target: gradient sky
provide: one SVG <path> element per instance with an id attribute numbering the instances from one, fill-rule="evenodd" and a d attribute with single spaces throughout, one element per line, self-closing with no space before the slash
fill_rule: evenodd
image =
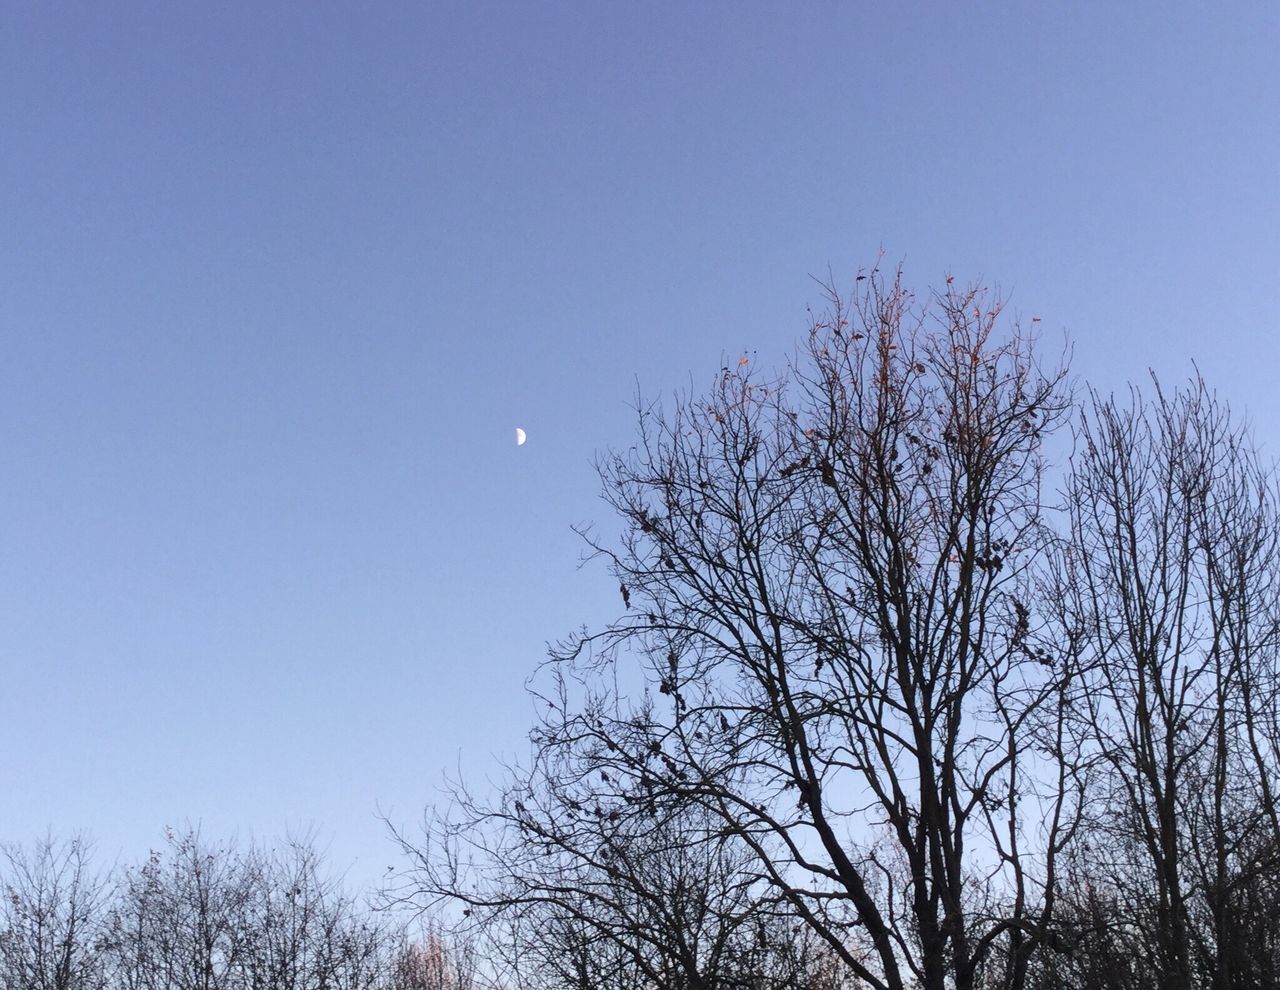
<path id="1" fill-rule="evenodd" d="M 1076 370 L 1111 389 L 1153 367 L 1171 379 L 1199 367 L 1252 417 L 1269 453 L 1280 435 L 1276 304 L 1280 296 L 1280 9 L 1274 3 L 348 3 L 10 3 L 0 15 L 0 840 L 88 828 L 107 855 L 135 856 L 187 818 L 216 835 L 269 836 L 314 825 L 338 867 L 362 884 L 394 861 L 376 815 L 415 819 L 451 767 L 483 780 L 499 754 L 520 754 L 532 710 L 522 688 L 549 639 L 608 618 L 621 603 L 601 566 L 583 568 L 571 523 L 610 521 L 595 497 L 594 452 L 631 442 L 630 396 L 709 382 L 725 358 L 750 350 L 777 366 L 804 332 L 816 274 L 846 279 L 883 249 L 917 287 L 983 276 L 1056 340 L 1072 336 Z"/>

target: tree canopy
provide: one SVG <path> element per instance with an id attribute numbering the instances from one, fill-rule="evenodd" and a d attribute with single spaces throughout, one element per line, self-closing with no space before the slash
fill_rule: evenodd
<path id="1" fill-rule="evenodd" d="M 847 985 L 881 989 L 1082 986 L 1104 974 L 1113 986 L 1238 986 L 1276 977 L 1276 931 L 1257 905 L 1273 903 L 1277 882 L 1276 747 L 1276 485 L 1244 426 L 1198 377 L 1170 392 L 1158 384 L 1116 399 L 1069 380 L 1064 351 L 1047 355 L 1035 327 L 1012 318 L 992 291 L 952 280 L 922 298 L 879 269 L 859 274 L 846 295 L 829 286 L 826 306 L 786 370 L 768 377 L 746 358 L 727 363 L 706 393 L 639 405 L 637 442 L 598 461 L 604 499 L 622 525 L 618 539 L 582 534 L 620 586 L 619 619 L 559 644 L 544 671 L 532 761 L 493 799 L 460 791 L 453 808 L 430 817 L 409 891 L 420 899 L 462 899 L 475 926 L 509 923 L 529 910 L 581 929 L 580 948 L 605 945 L 628 956 L 648 985 L 692 987 Z M 783 956 L 801 947 L 805 965 L 784 971 L 759 962 L 755 983 L 714 954 L 747 905 L 789 934 Z"/>

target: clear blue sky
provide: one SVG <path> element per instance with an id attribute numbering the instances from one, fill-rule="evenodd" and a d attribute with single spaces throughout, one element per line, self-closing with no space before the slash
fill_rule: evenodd
<path id="1" fill-rule="evenodd" d="M 631 441 L 628 395 L 708 382 L 725 356 L 749 349 L 776 365 L 802 334 L 815 273 L 848 276 L 883 248 L 921 289 L 950 271 L 999 283 L 1018 311 L 1075 340 L 1077 370 L 1111 387 L 1154 367 L 1177 377 L 1194 361 L 1253 417 L 1270 452 L 1280 436 L 1276 302 L 1280 295 L 1280 24 L 1274 3 L 664 3 L 78 4 L 13 1 L 0 16 L 0 839 L 87 827 L 109 854 L 135 855 L 187 817 L 216 833 L 271 835 L 313 823 L 354 881 L 375 876 L 391 859 L 374 812 L 413 819 L 451 766 L 484 776 L 493 753 L 520 753 L 531 710 L 521 687 L 550 639 L 609 616 L 620 603 L 601 567 L 580 570 L 572 522 L 609 521 L 595 500 L 594 451 Z"/>

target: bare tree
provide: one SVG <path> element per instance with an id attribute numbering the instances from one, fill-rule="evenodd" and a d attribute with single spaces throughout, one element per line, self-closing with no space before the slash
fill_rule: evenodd
<path id="1" fill-rule="evenodd" d="M 114 986 L 126 990 L 369 990 L 390 985 L 394 950 L 403 935 L 392 919 L 365 910 L 325 873 L 322 858 L 309 839 L 292 840 L 277 849 L 209 844 L 195 830 L 170 833 L 166 849 L 154 851 L 142 866 L 122 872 L 106 926 Z"/>
<path id="2" fill-rule="evenodd" d="M 33 990 L 95 990 L 105 985 L 99 939 L 100 910 L 109 894 L 105 879 L 91 867 L 89 842 L 80 835 L 60 843 L 48 835 L 29 851 L 12 844 L 0 848 L 0 986 Z"/>
<path id="3" fill-rule="evenodd" d="M 874 272 L 859 276 L 851 300 L 830 292 L 830 312 L 815 321 L 803 355 L 780 380 L 760 380 L 746 358 L 725 368 L 708 396 L 678 399 L 673 410 L 642 406 L 638 443 L 600 463 L 605 499 L 625 524 L 618 545 L 588 538 L 619 580 L 626 615 L 600 633 L 577 637 L 554 655 L 563 679 L 582 688 L 547 700 L 538 733 L 544 749 L 573 748 L 591 768 L 601 811 L 660 829 L 668 802 L 700 810 L 679 826 L 689 847 L 712 849 L 719 840 L 747 850 L 751 874 L 841 961 L 848 975 L 875 989 L 967 987 L 996 969 L 1009 988 L 1024 985 L 1027 961 L 1047 937 L 1055 887 L 1054 864 L 1073 826 L 1079 784 L 1061 769 L 1061 704 L 1070 673 L 1037 639 L 1035 570 L 1046 544 L 1041 495 L 1045 441 L 1069 411 L 1063 372 L 1039 364 L 1031 337 L 1002 319 L 999 302 L 983 289 L 948 286 L 921 305 L 899 280 Z M 656 704 L 614 688 L 647 683 Z"/>
<path id="4" fill-rule="evenodd" d="M 1083 417 L 1068 492 L 1070 534 L 1058 584 L 1065 631 L 1086 688 L 1076 695 L 1078 745 L 1099 767 L 1089 820 L 1093 876 L 1111 889 L 1133 891 L 1139 900 L 1122 917 L 1162 987 L 1237 987 L 1237 968 L 1250 965 L 1241 955 L 1239 897 L 1277 871 L 1275 724 L 1280 573 L 1280 521 L 1272 472 L 1260 463 L 1247 432 L 1199 378 L 1185 388 L 1168 395 L 1156 384 L 1153 401 L 1133 392 L 1127 405 L 1095 395 Z"/>
<path id="5" fill-rule="evenodd" d="M 310 837 L 290 840 L 274 851 L 254 850 L 248 858 L 251 867 L 244 872 L 255 880 L 245 919 L 248 947 L 240 967 L 244 986 L 258 990 L 309 990 L 318 986 L 335 990 L 371 990 L 389 981 L 392 962 L 388 957 L 388 947 L 398 935 L 384 919 L 365 911 L 326 873 L 323 860 Z"/>
<path id="6" fill-rule="evenodd" d="M 127 870 L 122 878 L 122 889 L 110 917 L 110 936 L 115 964 L 115 979 L 127 990 L 221 990 L 232 986 L 253 944 L 248 918 L 257 879 L 252 864 L 238 854 L 233 846 L 209 845 L 194 829 L 181 834 L 169 829 L 167 854 L 155 850 L 143 865 Z"/>

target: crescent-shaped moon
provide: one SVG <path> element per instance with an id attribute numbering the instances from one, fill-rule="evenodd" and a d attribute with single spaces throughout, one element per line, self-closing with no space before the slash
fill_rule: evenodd
<path id="1" fill-rule="evenodd" d="M 524 445 L 527 439 L 527 434 L 522 428 L 516 428 L 515 433 L 517 447 Z"/>

